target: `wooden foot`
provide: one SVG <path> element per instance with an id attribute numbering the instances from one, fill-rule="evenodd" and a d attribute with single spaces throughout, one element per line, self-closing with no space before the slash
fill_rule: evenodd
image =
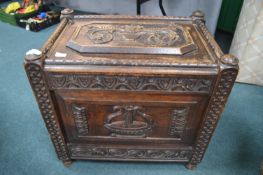
<path id="1" fill-rule="evenodd" d="M 72 160 L 66 160 L 68 161 L 63 161 L 64 166 L 67 167 L 71 166 L 73 162 Z"/>
<path id="2" fill-rule="evenodd" d="M 189 163 L 185 165 L 186 168 L 190 170 L 194 170 L 195 169 L 197 165 L 191 164 Z"/>

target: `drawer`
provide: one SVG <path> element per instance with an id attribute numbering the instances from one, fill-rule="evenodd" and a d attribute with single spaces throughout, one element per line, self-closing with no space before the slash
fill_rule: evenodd
<path id="1" fill-rule="evenodd" d="M 107 91 L 68 90 L 56 90 L 54 94 L 60 114 L 61 121 L 69 143 L 102 143 L 106 141 L 110 144 L 129 144 L 131 140 L 135 144 L 149 145 L 168 144 L 179 144 L 192 145 L 194 141 L 207 101 L 207 97 L 203 95 L 177 95 L 153 93 L 135 93 Z"/>

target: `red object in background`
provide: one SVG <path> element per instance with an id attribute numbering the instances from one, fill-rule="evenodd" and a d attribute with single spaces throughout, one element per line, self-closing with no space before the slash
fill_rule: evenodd
<path id="1" fill-rule="evenodd" d="M 19 14 L 24 14 L 25 13 L 25 9 L 24 8 L 21 8 L 15 12 Z"/>
<path id="2" fill-rule="evenodd" d="M 29 6 L 32 1 L 33 0 L 23 0 L 22 5 L 23 8 L 27 7 L 28 6 Z"/>

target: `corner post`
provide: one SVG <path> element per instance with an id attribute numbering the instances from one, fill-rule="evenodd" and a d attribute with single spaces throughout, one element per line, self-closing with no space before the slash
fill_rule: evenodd
<path id="1" fill-rule="evenodd" d="M 223 111 L 229 95 L 231 91 L 237 76 L 239 67 L 238 66 L 238 60 L 234 55 L 227 54 L 222 56 L 219 61 L 219 73 L 215 87 L 213 90 L 212 95 L 210 99 L 208 107 L 205 113 L 205 116 L 200 130 L 198 134 L 197 140 L 194 147 L 192 156 L 189 162 L 186 166 L 189 169 L 194 169 L 201 161 L 208 146 L 208 144 L 213 134 L 216 127 L 221 114 Z"/>
<path id="2" fill-rule="evenodd" d="M 61 13 L 60 19 L 61 21 L 65 18 L 72 22 L 74 17 L 73 13 L 74 15 L 74 10 L 73 10 L 69 8 L 66 8 L 62 10 Z"/>
<path id="3" fill-rule="evenodd" d="M 205 22 L 205 15 L 202 11 L 198 10 L 196 11 L 194 11 L 190 17 L 191 17 L 195 20 L 201 20 L 204 24 Z"/>
<path id="4" fill-rule="evenodd" d="M 69 166 L 72 162 L 70 158 L 69 152 L 58 120 L 54 105 L 52 101 L 51 95 L 47 85 L 47 81 L 45 75 L 43 71 L 43 65 L 46 53 L 47 53 L 66 26 L 69 20 L 63 18 L 60 24 L 41 49 L 40 55 L 36 55 L 32 54 L 26 55 L 24 66 L 26 72 L 33 91 L 39 107 L 41 113 L 51 139 L 55 148 L 58 158 L 62 161 L 65 166 Z"/>

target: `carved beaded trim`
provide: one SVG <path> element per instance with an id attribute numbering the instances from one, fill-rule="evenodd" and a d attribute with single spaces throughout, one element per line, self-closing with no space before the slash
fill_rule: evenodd
<path id="1" fill-rule="evenodd" d="M 50 57 L 45 60 L 45 64 L 48 65 L 104 65 L 111 66 L 109 65 L 120 66 L 135 66 L 139 67 L 141 66 L 162 67 L 171 67 L 180 66 L 189 67 L 193 66 L 204 67 L 215 68 L 218 66 L 215 64 L 210 60 L 209 61 L 206 55 L 203 57 L 204 59 L 193 60 L 189 59 L 181 60 L 177 60 L 170 61 L 172 60 L 165 60 L 165 59 L 161 61 L 157 59 L 138 59 L 135 61 L 132 59 L 119 58 L 117 59 L 109 59 L 105 57 L 84 57 L 76 59 L 55 58 Z"/>
<path id="2" fill-rule="evenodd" d="M 208 30 L 203 21 L 199 19 L 200 20 L 196 20 L 196 22 L 200 28 L 207 41 L 209 45 L 212 49 L 217 57 L 217 58 L 221 58 L 224 55 L 222 51 L 218 45 L 215 41 L 213 37 L 209 31 Z"/>
<path id="3" fill-rule="evenodd" d="M 170 20 L 192 20 L 193 18 L 186 16 L 137 16 L 119 15 L 76 15 L 75 14 L 74 19 L 80 20 L 84 19 L 95 19 L 93 18 L 100 19 L 106 19 L 104 18 L 111 19 L 119 19 L 123 20 L 127 19 L 132 20 L 146 20 L 144 19 L 151 20 L 165 19 Z"/>
<path id="4" fill-rule="evenodd" d="M 216 90 L 212 97 L 210 105 L 209 105 L 205 120 L 203 124 L 202 129 L 199 136 L 198 137 L 194 152 L 190 162 L 192 164 L 197 164 L 201 161 L 207 147 L 210 139 L 215 128 L 220 115 L 222 112 L 228 96 L 231 90 L 237 75 L 237 71 L 233 69 L 222 70 L 224 71 L 221 74 L 221 78 L 219 82 Z"/>
<path id="5" fill-rule="evenodd" d="M 57 120 L 56 119 L 55 113 L 53 109 L 51 101 L 48 90 L 45 85 L 41 71 L 41 69 L 38 65 L 34 64 L 29 64 L 26 68 L 29 80 L 30 80 L 31 85 L 36 97 L 41 112 L 45 123 L 53 143 L 59 158 L 59 159 L 64 160 L 69 160 L 69 156 L 68 155 L 66 146 Z"/>
<path id="6" fill-rule="evenodd" d="M 77 130 L 80 135 L 87 135 L 89 130 L 88 125 L 87 116 L 87 112 L 85 107 L 81 107 L 76 105 L 72 105 L 72 112 L 74 119 L 76 127 Z"/>
<path id="7" fill-rule="evenodd" d="M 109 158 L 114 159 L 131 159 L 129 160 L 136 159 L 149 159 L 153 160 L 155 159 L 159 161 L 160 160 L 181 160 L 181 161 L 185 160 L 188 161 L 191 154 L 191 150 L 183 150 L 161 149 L 148 149 L 126 148 L 115 148 L 101 147 L 90 145 L 87 146 L 83 147 L 72 147 L 70 148 L 71 154 L 71 156 L 76 157 L 81 156 L 79 157 L 96 158 L 100 158 L 105 159 Z"/>
<path id="8" fill-rule="evenodd" d="M 153 77 L 143 77 L 121 76 L 117 76 L 95 75 L 73 75 L 53 74 L 49 74 L 49 84 L 52 89 L 78 89 L 85 88 L 83 89 L 115 90 L 120 90 L 143 91 L 152 91 L 189 92 L 196 92 L 209 93 L 212 82 L 212 79 L 188 78 L 189 79 L 183 78 L 175 78 Z"/>
<path id="9" fill-rule="evenodd" d="M 59 25 L 49 38 L 42 48 L 41 49 L 42 53 L 45 54 L 48 52 L 55 42 L 64 29 L 66 25 L 68 22 L 68 20 L 67 19 L 63 19 L 60 23 Z"/>
<path id="10" fill-rule="evenodd" d="M 181 109 L 174 109 L 172 115 L 171 120 L 171 124 L 169 134 L 170 135 L 176 138 L 181 138 L 181 136 L 185 128 L 186 122 L 187 122 L 186 119 L 188 115 L 189 109 L 187 108 L 183 108 Z"/>

